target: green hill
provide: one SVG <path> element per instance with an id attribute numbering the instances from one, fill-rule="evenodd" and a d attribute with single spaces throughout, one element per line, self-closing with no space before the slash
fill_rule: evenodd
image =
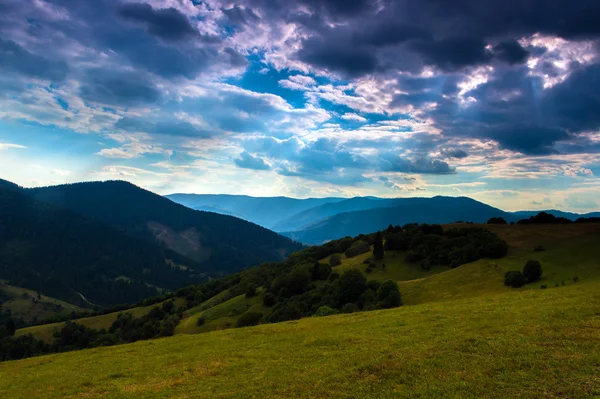
<path id="1" fill-rule="evenodd" d="M 0 364 L 0 392 L 12 398 L 104 397 L 185 398 L 266 397 L 481 398 L 597 397 L 600 393 L 600 341 L 596 338 L 600 324 L 600 279 L 591 280 L 553 289 L 509 290 L 501 294 L 483 296 L 476 301 L 465 299 L 437 302 L 395 309 L 318 318 L 190 336 L 180 336 L 120 346 L 53 355 Z"/>

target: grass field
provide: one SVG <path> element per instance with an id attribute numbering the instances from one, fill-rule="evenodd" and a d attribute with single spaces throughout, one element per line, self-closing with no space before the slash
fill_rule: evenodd
<path id="1" fill-rule="evenodd" d="M 0 364 L 0 393 L 9 398 L 251 398 L 277 397 L 414 398 L 572 398 L 599 397 L 600 390 L 600 279 L 591 280 L 549 290 L 515 290 L 495 295 L 482 296 L 476 301 L 465 299 L 437 302 L 388 310 L 334 316 L 195 335 L 184 335 L 120 346 L 53 355 Z"/>

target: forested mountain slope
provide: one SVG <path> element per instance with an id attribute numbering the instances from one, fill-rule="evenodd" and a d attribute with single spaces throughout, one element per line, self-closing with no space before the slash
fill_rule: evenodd
<path id="1" fill-rule="evenodd" d="M 194 281 L 201 282 L 201 276 L 192 270 L 196 263 L 154 243 L 98 221 L 36 200 L 27 195 L 23 191 L 0 187 L 0 279 L 9 281 L 11 285 L 27 288 L 72 303 L 87 306 L 94 304 L 101 306 L 135 302 L 158 293 L 156 288 L 175 289 Z M 186 267 L 172 267 L 172 260 Z"/>
<path id="2" fill-rule="evenodd" d="M 200 263 L 204 272 L 215 274 L 225 274 L 267 261 L 276 261 L 281 260 L 291 253 L 302 248 L 300 244 L 267 229 L 238 218 L 214 213 L 193 210 L 163 197 L 123 181 L 110 181 L 106 182 L 90 182 L 31 189 L 25 190 L 36 199 L 62 207 L 123 229 L 144 238 L 156 239 L 167 247 Z"/>

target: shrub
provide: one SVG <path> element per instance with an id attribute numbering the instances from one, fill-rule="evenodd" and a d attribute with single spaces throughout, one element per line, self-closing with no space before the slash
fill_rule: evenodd
<path id="1" fill-rule="evenodd" d="M 385 280 L 377 290 L 377 298 L 379 302 L 381 307 L 386 308 L 390 308 L 397 307 L 401 305 L 401 298 L 398 286 L 396 282 L 389 280 Z"/>
<path id="2" fill-rule="evenodd" d="M 376 292 L 379 288 L 381 285 L 381 283 L 375 280 L 371 280 L 367 282 L 367 288 Z"/>
<path id="3" fill-rule="evenodd" d="M 382 237 L 381 232 L 378 231 L 375 237 L 374 244 L 373 243 L 374 246 L 373 255 L 376 260 L 380 260 L 384 258 L 384 249 Z"/>
<path id="4" fill-rule="evenodd" d="M 271 293 L 266 293 L 263 298 L 263 302 L 264 306 L 269 307 L 275 306 L 276 300 L 275 296 Z"/>
<path id="5" fill-rule="evenodd" d="M 369 274 L 372 273 L 372 268 L 370 265 L 365 271 L 365 273 Z"/>
<path id="6" fill-rule="evenodd" d="M 366 242 L 362 240 L 356 240 L 351 246 L 345 253 L 346 257 L 350 258 L 370 251 L 370 245 Z"/>
<path id="7" fill-rule="evenodd" d="M 402 301 L 400 293 L 397 291 L 391 291 L 385 299 L 379 303 L 381 307 L 386 309 L 398 307 L 402 305 Z"/>
<path id="8" fill-rule="evenodd" d="M 505 273 L 505 278 L 504 283 L 506 286 L 510 286 L 514 288 L 518 288 L 521 287 L 527 283 L 526 279 L 524 275 L 519 271 L 509 271 Z"/>
<path id="9" fill-rule="evenodd" d="M 202 316 L 198 318 L 196 325 L 200 327 L 200 326 L 204 325 L 206 321 L 204 317 Z"/>
<path id="10" fill-rule="evenodd" d="M 312 270 L 312 280 L 314 281 L 323 280 L 327 280 L 332 270 L 332 269 L 330 265 L 317 262 L 314 263 Z"/>
<path id="11" fill-rule="evenodd" d="M 340 276 L 339 273 L 334 271 L 330 274 L 329 279 L 330 281 L 334 281 L 338 279 L 339 279 Z"/>
<path id="12" fill-rule="evenodd" d="M 490 218 L 487 222 L 487 224 L 507 224 L 506 220 L 504 218 L 500 217 L 492 217 L 494 218 Z"/>
<path id="13" fill-rule="evenodd" d="M 577 276 L 573 277 L 574 284 L 575 283 L 576 283 L 581 279 Z"/>
<path id="14" fill-rule="evenodd" d="M 528 283 L 539 281 L 542 275 L 542 270 L 541 265 L 538 261 L 534 260 L 529 260 L 524 267 L 523 274 Z"/>
<path id="15" fill-rule="evenodd" d="M 255 296 L 256 294 L 256 288 L 253 286 L 249 286 L 245 293 L 246 298 L 251 298 Z"/>
<path id="16" fill-rule="evenodd" d="M 340 304 L 344 304 L 356 301 L 367 288 L 367 278 L 358 270 L 352 269 L 347 271 L 339 278 L 338 291 L 338 301 Z"/>
<path id="17" fill-rule="evenodd" d="M 388 296 L 390 292 L 395 291 L 399 291 L 399 289 L 397 283 L 391 280 L 385 280 L 379 287 L 377 291 L 377 298 L 380 302 L 381 301 L 386 297 Z"/>
<path id="18" fill-rule="evenodd" d="M 314 316 L 317 317 L 321 317 L 333 315 L 339 313 L 336 309 L 331 308 L 327 306 L 322 306 L 315 312 Z"/>
<path id="19" fill-rule="evenodd" d="M 258 324 L 263 316 L 262 313 L 251 311 L 253 312 L 247 312 L 242 315 L 238 320 L 236 324 L 236 327 L 240 327 L 253 326 Z"/>
<path id="20" fill-rule="evenodd" d="M 336 266 L 340 265 L 342 264 L 342 260 L 340 255 L 338 254 L 333 254 L 335 255 L 331 255 L 329 259 L 329 265 L 333 267 Z"/>
<path id="21" fill-rule="evenodd" d="M 359 310 L 358 306 L 356 304 L 352 303 L 347 303 L 343 306 L 342 311 L 344 313 L 351 313 L 358 312 Z"/>
<path id="22" fill-rule="evenodd" d="M 541 285 L 540 288 L 543 289 L 547 289 L 547 285 Z"/>
<path id="23" fill-rule="evenodd" d="M 534 251 L 537 252 L 545 251 L 545 247 L 544 247 L 541 245 L 537 245 L 534 247 Z"/>

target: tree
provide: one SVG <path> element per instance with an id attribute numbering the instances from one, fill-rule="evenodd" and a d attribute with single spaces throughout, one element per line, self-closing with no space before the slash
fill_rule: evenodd
<path id="1" fill-rule="evenodd" d="M 11 318 L 9 318 L 5 324 L 5 327 L 7 331 L 9 336 L 13 336 L 15 334 L 16 330 L 16 325 L 13 319 Z"/>
<path id="2" fill-rule="evenodd" d="M 394 232 L 394 226 L 393 228 L 392 224 L 389 224 L 388 228 L 386 230 L 386 236 L 388 236 Z"/>
<path id="3" fill-rule="evenodd" d="M 507 224 L 506 220 L 504 218 L 500 217 L 491 217 L 487 222 L 487 224 Z"/>
<path id="4" fill-rule="evenodd" d="M 518 288 L 521 287 L 526 284 L 527 281 L 524 275 L 519 271 L 509 271 L 505 273 L 505 278 L 504 283 L 506 286 L 510 286 L 514 288 Z"/>
<path id="5" fill-rule="evenodd" d="M 256 294 L 256 288 L 253 286 L 249 286 L 246 291 L 245 294 L 246 298 L 251 298 L 255 296 Z"/>
<path id="6" fill-rule="evenodd" d="M 370 245 L 366 242 L 362 240 L 356 240 L 351 246 L 345 253 L 346 257 L 350 258 L 370 251 Z"/>
<path id="7" fill-rule="evenodd" d="M 329 261 L 330 266 L 334 267 L 342 264 L 341 256 L 338 254 L 334 254 L 330 256 Z"/>
<path id="8" fill-rule="evenodd" d="M 341 305 L 348 303 L 355 302 L 367 288 L 367 278 L 358 270 L 352 269 L 347 271 L 339 278 L 338 289 L 338 303 Z"/>
<path id="9" fill-rule="evenodd" d="M 529 260 L 524 267 L 523 274 L 528 283 L 539 281 L 543 273 L 541 265 L 538 261 L 534 260 Z"/>
<path id="10" fill-rule="evenodd" d="M 314 317 L 320 317 L 332 315 L 336 314 L 339 312 L 335 309 L 331 308 L 327 306 L 322 306 L 315 312 Z"/>
<path id="11" fill-rule="evenodd" d="M 389 280 L 385 280 L 379 287 L 377 291 L 377 299 L 379 302 L 381 307 L 386 308 L 390 308 L 397 307 L 401 305 L 401 297 L 399 292 L 399 288 L 396 282 Z"/>
<path id="12" fill-rule="evenodd" d="M 382 237 L 381 232 L 378 231 L 375 237 L 373 254 L 375 258 L 375 259 L 380 260 L 384 258 L 384 250 Z"/>
<path id="13" fill-rule="evenodd" d="M 275 296 L 271 293 L 266 293 L 263 298 L 263 304 L 268 307 L 271 307 L 275 305 L 276 301 L 276 300 Z"/>
<path id="14" fill-rule="evenodd" d="M 332 270 L 331 266 L 326 264 L 318 263 L 320 262 L 315 262 L 312 269 L 312 280 L 314 281 L 323 280 L 327 280 Z"/>
<path id="15" fill-rule="evenodd" d="M 245 313 L 238 319 L 236 323 L 236 327 L 243 327 L 258 325 L 263 315 L 259 312 L 255 312 L 251 311 Z"/>

